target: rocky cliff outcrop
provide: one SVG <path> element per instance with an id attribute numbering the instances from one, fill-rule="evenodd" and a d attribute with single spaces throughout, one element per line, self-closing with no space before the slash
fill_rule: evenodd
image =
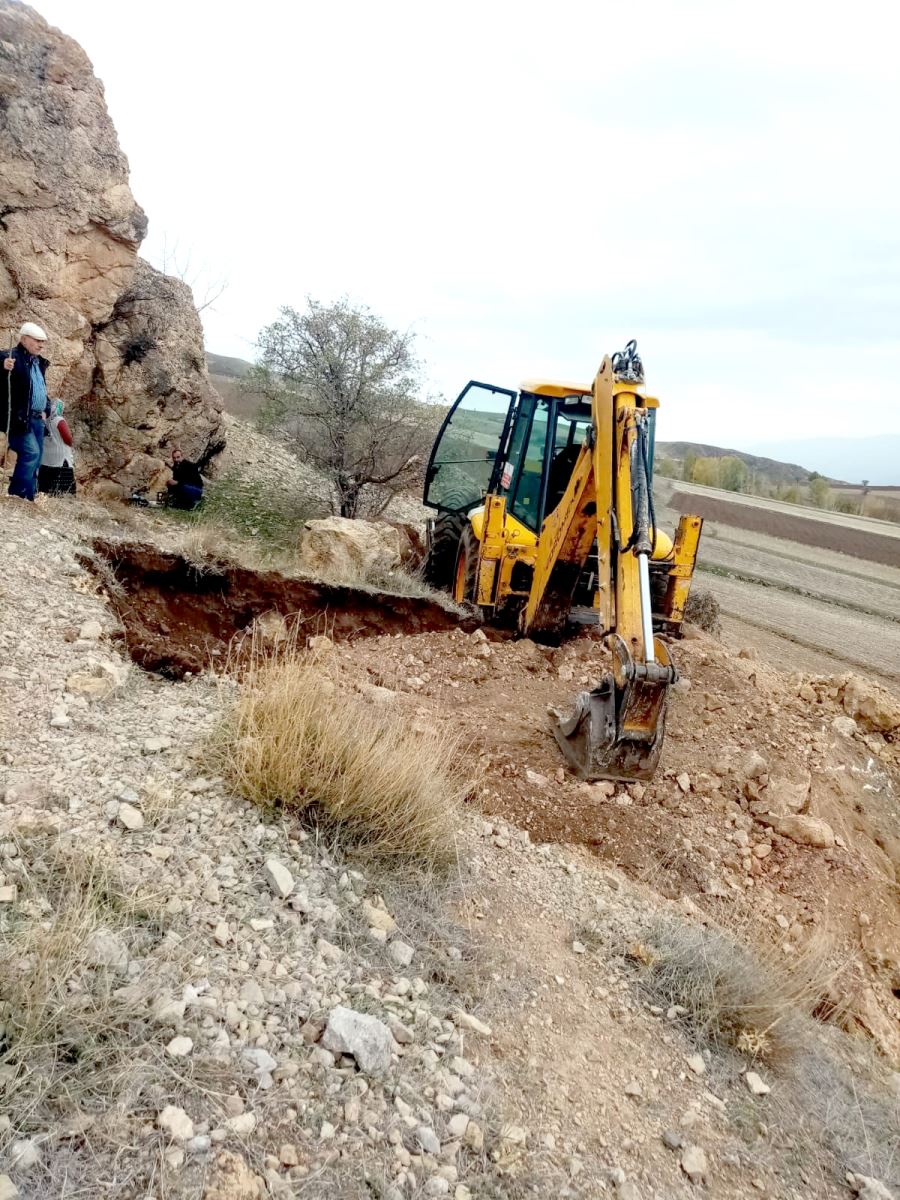
<path id="1" fill-rule="evenodd" d="M 162 275 L 137 256 L 148 222 L 128 187 L 128 167 L 106 107 L 102 88 L 83 50 L 28 7 L 13 0 L 0 0 L 0 279 L 0 344 L 5 345 L 24 319 L 36 320 L 49 332 L 50 392 L 65 398 L 76 438 L 79 477 L 90 482 L 111 481 L 113 492 L 158 479 L 172 444 L 179 443 L 188 456 L 206 462 L 223 446 L 220 402 L 207 377 L 200 322 L 188 287 Z"/>

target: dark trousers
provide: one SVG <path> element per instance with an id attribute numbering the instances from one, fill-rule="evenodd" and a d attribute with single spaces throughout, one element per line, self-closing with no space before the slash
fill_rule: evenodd
<path id="1" fill-rule="evenodd" d="M 175 508 L 190 510 L 194 509 L 201 503 L 203 496 L 202 488 L 193 485 L 182 483 L 175 483 L 170 492 L 171 502 Z"/>
<path id="2" fill-rule="evenodd" d="M 16 463 L 8 488 L 9 494 L 33 501 L 37 490 L 38 473 L 43 452 L 45 424 L 41 416 L 34 416 L 30 419 L 28 429 L 22 434 L 10 435 L 9 446 L 16 454 Z"/>

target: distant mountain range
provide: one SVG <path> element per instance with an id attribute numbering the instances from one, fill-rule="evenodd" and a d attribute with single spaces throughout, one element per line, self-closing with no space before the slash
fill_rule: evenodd
<path id="1" fill-rule="evenodd" d="M 732 456 L 742 461 L 750 471 L 763 477 L 772 484 L 806 484 L 812 471 L 794 463 L 785 462 L 736 450 L 711 445 L 689 442 L 661 442 L 656 443 L 656 459 L 667 457 L 682 463 L 687 453 L 692 452 L 701 457 L 718 458 Z"/>
<path id="2" fill-rule="evenodd" d="M 756 453 L 779 459 L 800 460 L 824 476 L 857 484 L 865 479 L 874 485 L 900 485 L 900 434 L 884 434 L 876 436 L 839 438 L 833 437 L 783 440 L 756 444 L 750 448 Z"/>

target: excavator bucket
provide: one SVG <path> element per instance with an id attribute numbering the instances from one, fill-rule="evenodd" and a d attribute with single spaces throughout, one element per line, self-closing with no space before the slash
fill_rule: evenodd
<path id="1" fill-rule="evenodd" d="M 669 684 L 677 677 L 665 645 L 656 639 L 657 662 L 647 665 L 629 663 L 624 679 L 621 671 L 605 673 L 596 688 L 577 694 L 574 710 L 569 717 L 551 709 L 552 728 L 565 757 L 580 778 L 587 780 L 641 781 L 651 779 L 656 771 L 664 740 L 666 710 Z"/>

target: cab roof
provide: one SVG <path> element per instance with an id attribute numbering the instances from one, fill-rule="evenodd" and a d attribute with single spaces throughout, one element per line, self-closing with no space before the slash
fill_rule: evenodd
<path id="1" fill-rule="evenodd" d="M 528 380 L 521 383 L 520 387 L 523 392 L 554 397 L 565 397 L 575 395 L 590 396 L 592 391 L 591 387 L 585 387 L 579 384 L 556 381 L 538 380 Z"/>

